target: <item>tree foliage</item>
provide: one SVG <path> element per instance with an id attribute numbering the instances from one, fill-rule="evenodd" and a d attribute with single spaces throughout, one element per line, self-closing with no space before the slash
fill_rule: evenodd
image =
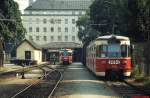
<path id="1" fill-rule="evenodd" d="M 25 30 L 23 27 L 21 20 L 20 14 L 21 15 L 18 8 L 18 4 L 12 0 L 1 0 L 0 3 L 0 20 L 1 18 L 0 23 L 0 30 L 1 34 L 4 38 L 5 42 L 12 41 L 10 42 L 16 43 L 20 41 L 24 38 Z"/>
<path id="2" fill-rule="evenodd" d="M 150 1 L 148 0 L 95 0 L 90 9 L 90 15 L 91 19 L 94 23 L 95 24 L 106 24 L 104 25 L 98 26 L 100 25 L 94 26 L 93 27 L 93 28 L 99 31 L 105 36 L 108 31 L 110 34 L 115 33 L 113 34 L 125 35 L 130 37 L 135 41 L 143 41 L 148 38 L 146 38 L 148 33 L 149 27 L 149 14 L 148 16 L 149 11 Z"/>
<path id="3" fill-rule="evenodd" d="M 93 20 L 94 24 L 103 24 L 105 25 L 100 25 L 94 26 L 92 27 L 99 31 L 104 33 L 102 34 L 105 35 L 107 34 L 108 31 L 110 34 L 115 33 L 113 34 L 118 34 L 123 33 L 121 34 L 127 33 L 127 25 L 128 27 L 127 19 L 125 19 L 129 16 L 127 16 L 129 12 L 128 13 L 127 7 L 128 5 L 127 0 L 95 0 L 95 1 L 91 6 L 90 17 L 91 15 L 91 20 Z"/>
<path id="4" fill-rule="evenodd" d="M 77 25 L 79 28 L 78 36 L 79 38 L 83 43 L 83 44 L 87 44 L 91 41 L 95 39 L 97 36 L 101 34 L 101 33 L 97 31 L 92 28 L 91 27 L 90 19 L 88 15 L 86 15 L 81 17 L 80 17 L 78 21 L 77 20 Z"/>

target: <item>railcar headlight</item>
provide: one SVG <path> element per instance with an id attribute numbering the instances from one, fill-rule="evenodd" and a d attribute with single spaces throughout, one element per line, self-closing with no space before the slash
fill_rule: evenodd
<path id="1" fill-rule="evenodd" d="M 107 64 L 107 62 L 105 61 L 101 61 L 101 64 Z"/>
<path id="2" fill-rule="evenodd" d="M 127 64 L 127 61 L 122 61 L 122 64 L 125 64 L 123 65 Z"/>

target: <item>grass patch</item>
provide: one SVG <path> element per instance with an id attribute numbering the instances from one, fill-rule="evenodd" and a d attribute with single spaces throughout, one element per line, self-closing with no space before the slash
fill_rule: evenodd
<path id="1" fill-rule="evenodd" d="M 145 80 L 144 84 L 145 86 L 150 88 L 150 77 L 146 77 Z"/>
<path id="2" fill-rule="evenodd" d="M 146 86 L 144 87 L 149 87 L 150 89 L 150 75 L 149 77 L 145 77 L 137 76 L 135 78 L 135 82 L 142 83 Z"/>

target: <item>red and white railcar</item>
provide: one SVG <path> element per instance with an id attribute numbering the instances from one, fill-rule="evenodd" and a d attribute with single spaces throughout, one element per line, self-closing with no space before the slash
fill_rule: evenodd
<path id="1" fill-rule="evenodd" d="M 60 64 L 71 64 L 72 62 L 72 52 L 74 52 L 70 49 L 61 49 L 60 52 L 60 56 L 59 60 Z"/>
<path id="2" fill-rule="evenodd" d="M 131 47 L 129 38 L 124 36 L 110 35 L 105 35 L 107 36 L 102 36 L 98 37 L 95 41 L 91 42 L 87 48 L 86 55 L 86 65 L 92 72 L 98 76 L 104 76 L 113 75 L 115 71 L 120 76 L 130 76 L 131 74 L 131 62 L 130 47 L 130 45 Z"/>

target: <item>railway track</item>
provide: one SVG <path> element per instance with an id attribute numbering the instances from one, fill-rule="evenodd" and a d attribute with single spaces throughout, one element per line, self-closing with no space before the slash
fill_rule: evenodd
<path id="1" fill-rule="evenodd" d="M 0 74 L 0 78 L 3 79 L 11 77 L 16 77 L 17 72 L 18 73 L 22 73 L 23 71 L 26 72 L 30 71 L 31 70 L 45 66 L 46 65 L 42 64 L 40 65 L 30 66 L 19 69 L 12 71 L 1 73 Z"/>
<path id="2" fill-rule="evenodd" d="M 124 81 L 105 81 L 106 84 L 121 96 L 124 98 L 131 98 L 131 96 L 150 96 L 148 94 L 143 91 L 142 91 L 137 88 L 133 87 L 133 86 L 128 84 L 127 82 L 123 80 Z"/>
<path id="3" fill-rule="evenodd" d="M 42 69 L 44 71 L 44 75 L 41 77 L 39 81 L 32 84 L 28 86 L 24 89 L 19 92 L 10 98 L 51 98 L 52 95 L 58 85 L 61 80 L 63 76 L 62 72 L 61 72 L 58 70 L 56 69 L 58 68 L 54 69 L 52 68 L 46 64 L 42 67 L 39 68 Z"/>

